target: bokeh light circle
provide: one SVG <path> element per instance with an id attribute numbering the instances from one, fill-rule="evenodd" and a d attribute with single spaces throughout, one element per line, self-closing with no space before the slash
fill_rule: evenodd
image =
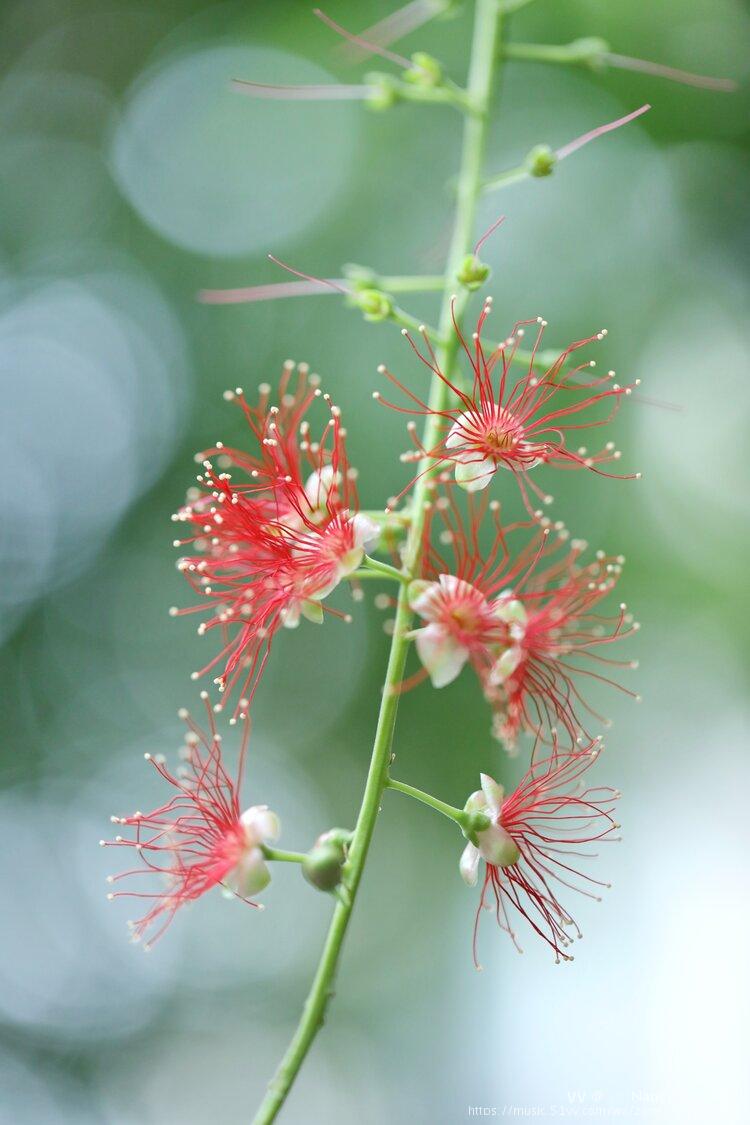
<path id="1" fill-rule="evenodd" d="M 231 90 L 232 77 L 279 83 L 322 83 L 334 81 L 323 69 L 289 53 L 268 48 L 221 45 L 167 58 L 137 82 L 113 137 L 111 152 L 112 171 L 120 188 L 141 217 L 161 235 L 186 250 L 227 257 L 277 246 L 308 228 L 330 211 L 353 163 L 354 106 L 345 104 L 254 101 Z"/>

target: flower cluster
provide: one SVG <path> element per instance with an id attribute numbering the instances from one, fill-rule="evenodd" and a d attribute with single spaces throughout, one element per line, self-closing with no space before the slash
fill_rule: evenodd
<path id="1" fill-rule="evenodd" d="M 172 615 L 197 612 L 205 617 L 198 630 L 201 635 L 217 630 L 221 637 L 219 651 L 193 678 L 219 667 L 218 688 L 229 693 L 238 683 L 251 699 L 267 659 L 274 634 L 280 627 L 295 628 L 302 617 L 322 623 L 324 612 L 345 616 L 322 604 L 340 581 L 358 569 L 366 551 L 377 543 L 381 530 L 375 522 L 357 511 L 356 474 L 349 464 L 340 412 L 305 365 L 285 364 L 278 389 L 278 404 L 271 405 L 269 384 L 260 385 L 258 404 L 251 407 L 240 387 L 224 396 L 239 405 L 247 422 L 253 446 L 250 452 L 219 444 L 198 456 L 204 470 L 198 477 L 198 486 L 173 518 L 189 527 L 191 534 L 174 545 L 193 549 L 177 563 L 201 601 L 187 610 L 172 608 Z M 319 438 L 313 439 L 307 413 L 317 398 L 325 404 L 329 416 Z M 242 473 L 242 481 L 234 480 L 234 469 Z"/>
<path id="2" fill-rule="evenodd" d="M 580 713 L 590 711 L 581 688 L 587 677 L 610 682 L 610 666 L 629 666 L 601 654 L 600 648 L 638 628 L 623 605 L 607 615 L 599 607 L 616 587 L 624 559 L 599 553 L 584 562 L 585 545 L 537 510 L 517 522 L 506 522 L 488 487 L 499 467 L 509 468 L 519 480 L 529 510 L 528 476 L 537 464 L 596 468 L 617 458 L 610 444 L 593 456 L 566 448 L 566 430 L 583 424 L 568 419 L 606 399 L 616 406 L 627 389 L 576 379 L 583 367 L 566 368 L 568 357 L 587 340 L 575 343 L 541 376 L 536 376 L 541 324 L 524 374 L 512 378 L 522 326 L 488 354 L 480 337 L 490 306 L 486 301 L 470 349 L 456 324 L 457 341 L 471 361 L 474 385 L 468 393 L 443 375 L 425 330 L 422 335 L 428 356 L 409 343 L 450 389 L 456 404 L 439 413 L 444 435 L 433 449 L 414 441 L 426 481 L 418 570 L 408 572 L 367 557 L 390 541 L 382 533 L 388 513 L 377 520 L 359 510 L 355 471 L 350 467 L 341 415 L 305 364 L 285 363 L 276 390 L 263 383 L 252 405 L 239 387 L 224 396 L 241 410 L 250 439 L 245 449 L 218 443 L 196 455 L 202 470 L 174 520 L 185 527 L 179 565 L 199 603 L 170 612 L 200 614 L 199 634 L 219 633 L 218 649 L 197 676 L 215 669 L 217 689 L 226 696 L 239 689 L 231 720 L 246 719 L 277 630 L 342 614 L 325 602 L 337 585 L 364 567 L 368 576 L 394 576 L 402 585 L 414 623 L 406 638 L 412 640 L 423 670 L 401 685 L 403 689 L 424 678 L 443 689 L 470 665 L 491 710 L 493 733 L 511 750 L 524 731 L 552 750 L 546 764 L 534 763 L 517 793 L 502 802 L 488 779 L 466 807 L 489 821 L 471 840 L 462 862 L 463 875 L 473 880 L 480 855 L 488 862 L 482 902 L 493 890 L 502 926 L 510 931 L 505 907 L 510 901 L 561 957 L 569 917 L 559 906 L 548 882 L 559 875 L 559 837 L 533 828 L 562 815 L 561 788 L 578 778 L 598 747 Z M 238 794 L 250 726 L 246 721 L 236 782 L 224 767 L 214 713 L 224 708 L 205 694 L 208 730 L 190 720 L 182 767 L 173 775 L 158 755 L 150 760 L 176 793 L 154 812 L 113 819 L 134 832 L 110 843 L 135 850 L 144 866 L 123 875 L 159 875 L 164 888 L 155 892 L 113 892 L 152 900 L 150 910 L 133 925 L 133 937 L 151 944 L 169 924 L 178 908 L 218 884 L 248 901 L 269 882 L 268 851 L 278 832 L 278 819 L 262 805 L 241 812 Z M 316 851 L 297 858 L 312 885 L 334 890 L 342 875 L 350 835 L 339 829 L 334 848 L 325 835 L 324 878 Z M 594 820 L 607 815 L 591 791 L 587 806 Z M 325 417 L 314 437 L 310 417 L 321 406 Z M 431 409 L 407 392 L 424 413 Z"/>

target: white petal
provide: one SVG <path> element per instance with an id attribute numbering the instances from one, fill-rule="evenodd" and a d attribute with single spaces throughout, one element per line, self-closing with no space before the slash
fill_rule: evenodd
<path id="1" fill-rule="evenodd" d="M 480 775 L 480 779 L 482 790 L 486 799 L 488 811 L 493 819 L 497 818 L 501 810 L 504 796 L 504 792 L 503 787 L 490 776 L 484 773 Z"/>
<path id="2" fill-rule="evenodd" d="M 224 882 L 229 888 L 242 897 L 251 897 L 261 892 L 271 882 L 271 875 L 260 848 L 250 848 L 235 866 L 225 877 Z"/>
<path id="3" fill-rule="evenodd" d="M 440 588 L 437 582 L 430 582 L 423 580 L 415 580 L 409 586 L 408 593 L 410 608 L 424 619 L 428 621 L 435 621 L 440 603 Z"/>
<path id="4" fill-rule="evenodd" d="M 311 600 L 320 601 L 326 598 L 336 587 L 340 580 L 340 576 L 336 576 L 328 580 L 315 591 L 306 591 L 307 595 L 307 600 Z"/>
<path id="5" fill-rule="evenodd" d="M 470 434 L 475 428 L 475 415 L 468 413 L 463 413 L 451 427 L 445 441 L 445 447 L 448 449 L 459 449 L 467 444 L 467 430 Z"/>
<path id="6" fill-rule="evenodd" d="M 476 846 L 469 842 L 464 849 L 461 856 L 459 864 L 459 868 L 461 876 L 467 885 L 472 886 L 476 885 L 478 877 L 478 871 L 480 856 L 480 852 Z"/>
<path id="7" fill-rule="evenodd" d="M 489 485 L 496 470 L 496 463 L 488 458 L 469 462 L 458 462 L 455 466 L 455 475 L 456 483 L 467 491 L 472 492 L 482 490 Z"/>
<path id="8" fill-rule="evenodd" d="M 381 526 L 369 517 L 361 513 L 356 513 L 352 520 L 354 539 L 355 546 L 362 547 L 368 552 L 379 543 L 381 535 Z"/>
<path id="9" fill-rule="evenodd" d="M 482 790 L 478 790 L 470 795 L 465 804 L 464 810 L 471 813 L 480 812 L 484 812 L 487 807 L 487 800 Z"/>
<path id="10" fill-rule="evenodd" d="M 300 612 L 307 620 L 316 624 L 322 624 L 324 617 L 322 606 L 318 600 L 307 600 L 300 602 Z"/>
<path id="11" fill-rule="evenodd" d="M 305 495 L 312 508 L 324 507 L 334 485 L 340 482 L 340 474 L 334 471 L 333 466 L 329 464 L 313 472 L 309 477 L 304 487 Z"/>
<path id="12" fill-rule="evenodd" d="M 265 805 L 250 807 L 241 814 L 240 821 L 244 828 L 249 843 L 271 842 L 279 838 L 281 828 L 278 816 Z"/>
<path id="13" fill-rule="evenodd" d="M 469 657 L 469 651 L 458 643 L 438 624 L 430 624 L 423 628 L 416 630 L 413 634 L 418 655 L 423 665 L 428 670 L 433 687 L 440 688 L 446 686 L 456 679 Z"/>
<path id="14" fill-rule="evenodd" d="M 502 593 L 493 604 L 493 610 L 495 615 L 502 621 L 508 624 L 514 623 L 525 625 L 528 619 L 526 610 L 522 602 L 518 599 L 505 596 Z"/>
<path id="15" fill-rule="evenodd" d="M 283 627 L 290 629 L 296 628 L 299 624 L 300 618 L 300 604 L 299 600 L 295 600 L 281 611 L 281 619 Z"/>
<path id="16" fill-rule="evenodd" d="M 352 574 L 360 565 L 363 559 L 365 552 L 363 546 L 354 546 L 339 559 L 336 565 L 336 570 L 337 580 L 340 580 Z M 327 591 L 325 596 L 330 593 L 333 585 Z"/>
<path id="17" fill-rule="evenodd" d="M 523 651 L 519 648 L 514 646 L 505 650 L 495 662 L 491 671 L 491 679 L 494 684 L 503 684 L 516 670 L 521 662 L 523 655 Z"/>
<path id="18" fill-rule="evenodd" d="M 493 823 L 489 828 L 477 834 L 477 838 L 481 855 L 487 862 L 499 867 L 508 867 L 516 863 L 520 856 L 519 848 L 509 833 L 499 825 Z"/>

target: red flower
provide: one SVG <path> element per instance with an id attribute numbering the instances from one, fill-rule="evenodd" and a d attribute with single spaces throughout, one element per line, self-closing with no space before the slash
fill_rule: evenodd
<path id="1" fill-rule="evenodd" d="M 469 500 L 469 514 L 466 520 L 454 500 L 450 486 L 446 484 L 445 493 L 432 502 L 426 518 L 420 579 L 410 583 L 409 594 L 410 607 L 425 623 L 411 632 L 418 655 L 434 687 L 444 687 L 457 677 L 466 663 L 470 663 L 483 682 L 488 679 L 500 653 L 511 644 L 511 628 L 519 611 L 519 604 L 511 588 L 528 571 L 542 550 L 547 531 L 527 522 L 502 527 L 499 502 Z M 515 531 L 536 528 L 533 537 L 512 559 L 507 540 Z M 480 545 L 481 528 L 488 512 L 492 536 L 491 547 L 485 552 Z M 450 556 L 446 555 L 441 545 L 450 546 Z"/>
<path id="2" fill-rule="evenodd" d="M 522 728 L 549 741 L 558 727 L 567 734 L 571 750 L 587 734 L 578 712 L 590 709 L 583 699 L 578 681 L 585 676 L 613 683 L 599 668 L 636 666 L 631 662 L 610 660 L 593 650 L 638 630 L 623 605 L 610 617 L 597 612 L 598 604 L 614 589 L 625 560 L 600 553 L 584 567 L 578 561 L 586 545 L 577 539 L 568 544 L 568 533 L 561 523 L 518 523 L 502 527 L 499 503 L 469 499 L 467 517 L 455 502 L 451 485 L 446 483 L 446 493 L 433 502 L 427 516 L 421 578 L 409 586 L 410 605 L 423 622 L 410 633 L 424 669 L 436 688 L 452 683 L 467 663 L 471 664 L 494 711 L 493 732 L 512 751 Z M 526 544 L 511 555 L 508 537 L 530 531 Z M 485 548 L 488 530 L 493 536 Z"/>
<path id="3" fill-rule="evenodd" d="M 615 840 L 614 832 L 620 827 L 613 819 L 614 804 L 620 793 L 605 787 L 584 788 L 581 779 L 599 754 L 600 745 L 596 742 L 575 754 L 556 753 L 542 761 L 534 761 L 513 794 L 504 797 L 503 789 L 489 776 L 481 775 L 482 788 L 467 800 L 467 811 L 487 814 L 491 825 L 477 834 L 477 843 L 467 843 L 459 865 L 463 879 L 471 886 L 477 882 L 480 857 L 485 860 L 485 874 L 474 930 L 474 961 L 478 968 L 476 942 L 482 908 L 494 909 L 499 926 L 507 932 L 520 952 L 510 915 L 515 910 L 554 951 L 556 961 L 574 959 L 564 951 L 581 932 L 573 918 L 556 896 L 561 886 L 598 900 L 600 896 L 590 888 L 607 886 L 577 869 L 579 857 L 592 858 L 597 854 L 581 852 L 580 847 L 597 842 Z"/>
<path id="4" fill-rule="evenodd" d="M 101 845 L 134 849 L 143 865 L 107 879 L 111 883 L 134 876 L 158 876 L 164 889 L 149 891 L 114 891 L 108 898 L 130 897 L 149 900 L 153 903 L 144 916 L 130 925 L 134 942 L 153 933 L 143 947 L 147 949 L 165 932 L 181 905 L 198 898 L 216 885 L 221 885 L 245 901 L 262 890 L 270 880 L 261 845 L 278 838 L 279 820 L 266 806 L 253 806 L 242 812 L 239 801 L 239 784 L 228 775 L 222 762 L 221 743 L 210 706 L 207 702 L 208 731 L 202 730 L 183 709 L 179 714 L 189 725 L 183 752 L 184 763 L 175 776 L 167 770 L 162 756 L 144 755 L 176 792 L 166 803 L 149 813 L 136 812 L 132 816 L 111 818 L 113 823 L 133 828 L 133 837 L 128 839 L 118 834 L 114 841 L 101 841 Z M 237 777 L 241 777 L 251 727 L 247 721 L 244 726 Z"/>
<path id="5" fill-rule="evenodd" d="M 348 462 L 339 410 L 319 390 L 317 376 L 308 376 L 306 365 L 299 365 L 296 387 L 288 390 L 294 364 L 286 363 L 279 389 L 279 406 L 269 406 L 270 387 L 262 385 L 258 406 L 250 407 L 240 389 L 225 395 L 240 404 L 257 447 L 250 452 L 218 445 L 201 456 L 205 471 L 198 478 L 200 486 L 174 518 L 194 526 L 195 533 L 175 545 L 193 544 L 200 554 L 183 557 L 178 565 L 204 604 L 171 613 L 205 612 L 205 599 L 214 604 L 214 614 L 199 626 L 200 634 L 219 628 L 224 639 L 220 651 L 194 678 L 223 663 L 223 670 L 216 680 L 221 691 L 232 689 L 239 680 L 252 696 L 266 661 L 273 636 L 280 626 L 296 627 L 302 615 L 318 623 L 323 617 L 322 599 L 359 566 L 366 548 L 379 537 L 379 527 L 365 515 L 351 512 L 356 503 L 355 474 Z M 306 413 L 317 396 L 327 403 L 330 417 L 319 441 L 312 441 Z M 229 472 L 216 470 L 209 457 L 219 457 L 225 467 L 236 466 L 250 479 L 236 484 Z"/>
<path id="6" fill-rule="evenodd" d="M 438 464 L 453 464 L 457 483 L 469 492 L 486 488 L 499 468 L 509 469 L 517 478 L 528 510 L 532 511 L 527 489 L 546 502 L 551 501 L 529 476 L 529 471 L 540 464 L 552 464 L 559 468 L 586 468 L 611 477 L 602 467 L 620 458 L 611 441 L 594 453 L 583 447 L 570 449 L 565 442 L 573 432 L 603 425 L 613 417 L 623 397 L 633 390 L 611 382 L 614 372 L 584 380 L 580 374 L 594 366 L 594 361 L 570 367 L 565 366 L 575 351 L 607 335 L 605 331 L 569 345 L 545 371 L 540 370 L 537 359 L 546 322 L 540 319 L 517 322 L 508 338 L 485 352 L 480 336 L 491 307 L 491 298 L 487 298 L 469 347 L 454 317 L 455 332 L 472 369 L 473 386 L 467 391 L 444 375 L 426 332 L 420 329 L 426 353 L 422 352 L 408 332 L 404 332 L 419 359 L 448 386 L 456 404 L 436 413 L 383 366 L 379 369 L 412 400 L 413 407 L 388 406 L 406 413 L 440 416 L 444 433 L 433 447 L 426 449 L 417 436 L 415 423 L 408 425 L 416 452 L 403 455 L 406 461 L 428 457 Z M 536 336 L 522 376 L 513 375 L 519 346 L 528 325 L 536 326 Z M 609 404 L 607 415 L 578 422 L 578 416 L 601 403 Z M 378 391 L 374 397 L 383 401 Z"/>
<path id="7" fill-rule="evenodd" d="M 610 668 L 637 668 L 637 662 L 611 659 L 596 650 L 631 635 L 640 628 L 621 602 L 616 613 L 599 613 L 599 604 L 614 590 L 622 570 L 623 556 L 607 556 L 600 550 L 589 564 L 579 565 L 579 560 L 587 545 L 583 540 L 572 540 L 568 548 L 558 540 L 558 545 L 550 544 L 536 566 L 530 570 L 514 591 L 522 608 L 512 626 L 510 642 L 484 680 L 485 695 L 495 710 L 494 733 L 512 751 L 522 728 L 537 735 L 559 728 L 565 731 L 572 746 L 591 737 L 580 716 L 584 710 L 606 724 L 607 720 L 589 707 L 581 692 L 581 681 L 587 678 L 606 683 L 637 698 L 639 697 L 609 677 Z M 562 546 L 566 554 L 550 561 L 550 556 Z"/>

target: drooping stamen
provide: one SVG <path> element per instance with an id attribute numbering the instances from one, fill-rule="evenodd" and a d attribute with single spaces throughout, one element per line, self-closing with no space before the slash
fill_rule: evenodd
<path id="1" fill-rule="evenodd" d="M 258 83 L 247 80 L 233 79 L 230 84 L 237 92 L 260 99 L 281 100 L 367 100 L 377 95 L 377 88 L 371 85 L 353 84 L 315 84 L 281 85 Z"/>
<path id="2" fill-rule="evenodd" d="M 475 257 L 477 258 L 481 249 L 488 239 L 499 227 L 506 219 L 506 215 L 501 215 L 484 233 L 478 240 L 473 251 Z"/>
<path id="3" fill-rule="evenodd" d="M 334 291 L 345 292 L 346 279 L 341 278 L 291 282 L 225 289 L 203 289 L 198 292 L 198 301 L 207 304 L 231 304 L 299 297 L 313 295 L 328 294 Z"/>
<path id="4" fill-rule="evenodd" d="M 703 76 L 677 68 L 649 61 L 607 52 L 602 57 L 607 64 L 616 68 L 639 72 L 697 88 L 723 92 L 733 92 L 737 90 L 739 84 L 732 79 Z"/>
<path id="5" fill-rule="evenodd" d="M 343 49 L 351 62 L 357 62 L 367 57 L 373 46 L 384 47 L 409 34 L 442 12 L 446 7 L 445 0 L 412 0 L 404 6 L 365 30 L 357 37 L 362 45 L 348 45 Z M 364 47 L 365 42 L 369 45 Z"/>
<path id="6" fill-rule="evenodd" d="M 388 50 L 384 46 L 368 40 L 364 37 L 353 34 L 345 29 L 317 7 L 312 13 L 337 34 L 359 49 L 365 54 L 376 54 L 404 69 L 409 69 L 412 65 L 409 59 Z"/>
<path id="7" fill-rule="evenodd" d="M 638 109 L 627 115 L 607 124 L 598 127 L 586 133 L 563 146 L 554 153 L 560 161 L 591 141 L 605 134 L 615 130 L 641 116 L 652 108 L 647 102 Z"/>

